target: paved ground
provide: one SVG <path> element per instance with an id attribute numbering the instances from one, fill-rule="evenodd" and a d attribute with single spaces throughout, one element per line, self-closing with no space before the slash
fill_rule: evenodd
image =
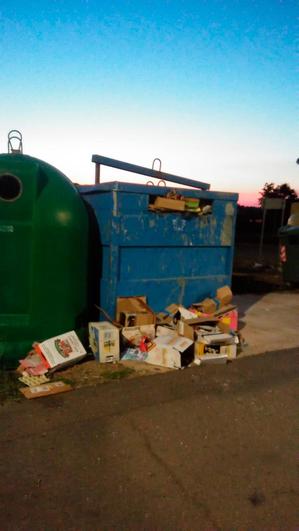
<path id="1" fill-rule="evenodd" d="M 164 530 L 294 530 L 299 528 L 298 506 L 298 349 L 241 359 L 227 366 L 204 366 L 152 376 L 106 384 L 40 400 L 6 403 L 0 410 L 1 435 L 0 500 L 1 530 Z"/>
<path id="2" fill-rule="evenodd" d="M 247 345 L 244 349 L 243 355 L 259 354 L 285 348 L 299 348 L 299 337 L 298 333 L 299 313 L 299 290 L 291 291 L 279 291 L 262 294 L 248 294 L 238 295 L 234 297 L 234 303 L 238 306 L 239 314 L 239 327 Z"/>

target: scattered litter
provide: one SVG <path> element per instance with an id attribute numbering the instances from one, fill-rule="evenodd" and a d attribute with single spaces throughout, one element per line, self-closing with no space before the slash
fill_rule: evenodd
<path id="1" fill-rule="evenodd" d="M 22 376 L 18 378 L 19 381 L 25 384 L 30 387 L 32 387 L 37 386 L 50 381 L 45 375 L 33 376 L 24 372 Z"/>
<path id="2" fill-rule="evenodd" d="M 28 398 L 34 398 L 71 390 L 71 386 L 67 386 L 62 382 L 50 382 L 48 376 L 58 369 L 78 362 L 87 354 L 77 335 L 74 330 L 49 339 L 43 342 L 33 344 L 33 350 L 24 359 L 20 360 L 20 364 L 17 369 L 17 373 L 22 374 L 18 379 L 29 387 L 19 390 Z"/>
<path id="3" fill-rule="evenodd" d="M 70 365 L 79 361 L 86 355 L 86 351 L 84 348 L 77 335 L 73 330 L 55 337 L 53 337 L 43 342 L 34 344 L 34 349 L 41 357 L 45 359 L 48 369 L 55 370 L 62 367 Z"/>
<path id="4" fill-rule="evenodd" d="M 145 351 L 142 352 L 139 348 L 128 348 L 123 352 L 122 359 L 122 360 L 127 361 L 146 361 L 148 355 L 149 354 Z"/>
<path id="5" fill-rule="evenodd" d="M 72 390 L 72 386 L 61 381 L 53 382 L 32 387 L 21 388 L 20 390 L 23 395 L 28 399 L 38 398 L 41 397 L 70 391 Z"/>
<path id="6" fill-rule="evenodd" d="M 18 373 L 23 374 L 26 372 L 26 374 L 34 376 L 40 376 L 46 374 L 48 371 L 48 366 L 45 359 L 38 353 L 31 351 L 25 359 L 20 360 L 20 364 L 17 370 Z"/>
<path id="7" fill-rule="evenodd" d="M 192 213 L 200 216 L 207 215 L 212 213 L 212 205 L 203 200 L 196 197 L 187 197 L 182 195 L 175 191 L 170 191 L 169 193 L 163 196 L 158 196 L 154 198 L 154 202 L 149 205 L 149 209 L 153 211 L 168 212 L 181 212 Z"/>
<path id="8" fill-rule="evenodd" d="M 123 326 L 121 333 L 121 360 L 127 360 L 142 361 L 159 366 L 179 369 L 187 366 L 192 362 L 198 365 L 202 363 L 225 363 L 236 358 L 239 343 L 238 330 L 238 310 L 232 303 L 233 295 L 229 286 L 224 286 L 217 289 L 215 296 L 206 298 L 186 308 L 179 304 L 170 304 L 166 309 L 153 317 L 154 313 L 147 304 L 146 297 L 125 297 L 117 299 L 116 321 Z"/>
<path id="9" fill-rule="evenodd" d="M 128 344 L 128 346 L 139 346 L 144 340 L 146 338 L 150 341 L 154 340 L 156 334 L 155 325 L 144 325 L 142 326 L 126 327 L 122 328 L 121 334 L 122 338 L 124 344 Z"/>
<path id="10" fill-rule="evenodd" d="M 149 307 L 145 296 L 127 297 L 118 297 L 116 303 L 116 321 L 90 322 L 88 327 L 90 348 L 96 360 L 101 364 L 114 363 L 125 361 L 144 362 L 148 364 L 171 369 L 183 369 L 193 363 L 198 366 L 202 364 L 223 364 L 235 359 L 245 343 L 238 331 L 238 309 L 232 302 L 232 293 L 228 285 L 217 289 L 215 294 L 193 304 L 188 308 L 176 303 L 170 305 L 162 312 L 157 314 Z M 74 330 L 33 345 L 33 349 L 20 363 L 17 371 L 20 375 L 19 380 L 28 386 L 19 390 L 29 399 L 69 391 L 73 387 L 60 381 L 50 381 L 49 377 L 55 370 L 78 362 L 87 354 Z M 190 209 L 197 206 L 190 200 L 188 204 Z"/>
<path id="11" fill-rule="evenodd" d="M 198 366 L 201 365 L 202 361 L 201 363 L 201 359 L 197 358 L 194 359 L 194 364 Z"/>
<path id="12" fill-rule="evenodd" d="M 89 343 L 92 351 L 95 356 L 96 360 L 102 363 L 114 363 L 120 360 L 119 329 L 108 321 L 103 322 L 93 322 L 89 323 Z"/>
<path id="13" fill-rule="evenodd" d="M 201 363 L 204 364 L 206 363 L 211 364 L 223 364 L 227 363 L 228 357 L 227 355 L 223 354 L 214 354 L 208 353 L 200 359 Z"/>

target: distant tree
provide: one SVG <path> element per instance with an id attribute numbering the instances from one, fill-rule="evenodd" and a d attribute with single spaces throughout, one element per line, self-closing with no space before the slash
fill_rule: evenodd
<path id="1" fill-rule="evenodd" d="M 262 206 L 263 200 L 266 198 L 280 198 L 285 199 L 289 202 L 295 201 L 298 197 L 296 191 L 290 187 L 289 183 L 284 183 L 280 185 L 276 185 L 273 183 L 265 183 L 265 184 L 261 191 L 260 191 L 258 200 L 260 205 Z"/>

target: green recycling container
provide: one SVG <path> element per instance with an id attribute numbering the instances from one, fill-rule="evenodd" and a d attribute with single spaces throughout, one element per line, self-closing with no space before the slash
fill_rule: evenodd
<path id="1" fill-rule="evenodd" d="M 82 337 L 88 318 L 88 292 L 87 288 L 88 266 L 88 243 L 89 225 L 86 207 L 76 188 L 67 177 L 52 166 L 38 159 L 22 154 L 9 153 L 0 155 L 0 348 L 0 368 L 13 368 L 29 351 L 33 342 L 43 340 L 74 329 Z"/>
<path id="2" fill-rule="evenodd" d="M 282 268 L 283 278 L 285 282 L 293 283 L 295 284 L 299 283 L 299 226 L 289 226 L 289 225 L 281 228 L 279 232 L 280 250 L 280 260 Z"/>

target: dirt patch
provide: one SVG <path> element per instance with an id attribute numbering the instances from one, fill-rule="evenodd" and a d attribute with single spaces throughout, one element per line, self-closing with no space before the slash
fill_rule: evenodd
<path id="1" fill-rule="evenodd" d="M 13 400 L 20 399 L 21 396 L 19 392 L 19 388 L 23 385 L 18 380 L 18 375 L 14 371 L 10 371 L 0 370 L 0 404 L 4 403 L 7 399 Z"/>
<path id="2" fill-rule="evenodd" d="M 170 371 L 171 369 L 150 365 L 144 362 L 132 361 L 125 361 L 117 363 L 105 364 L 101 364 L 93 360 L 83 360 L 82 362 L 59 372 L 55 373 L 54 379 L 61 379 L 77 388 L 96 385 L 126 378 L 133 378 Z"/>
<path id="3" fill-rule="evenodd" d="M 76 389 L 84 387 L 88 387 L 128 378 L 133 378 L 171 371 L 172 369 L 150 365 L 144 362 L 132 361 L 127 361 L 110 364 L 101 364 L 90 357 L 77 364 L 68 368 L 53 373 L 51 380 L 55 381 L 60 380 L 71 385 Z M 19 389 L 25 385 L 18 381 L 19 374 L 14 371 L 10 371 L 0 370 L 0 405 L 9 400 L 20 400 L 23 399 Z"/>

